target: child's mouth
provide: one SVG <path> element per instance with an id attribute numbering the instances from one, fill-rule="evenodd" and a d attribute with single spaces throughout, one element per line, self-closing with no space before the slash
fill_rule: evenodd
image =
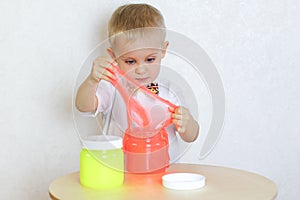
<path id="1" fill-rule="evenodd" d="M 149 78 L 147 77 L 145 78 L 135 78 L 136 81 L 140 83 L 147 83 L 147 80 L 149 83 Z"/>

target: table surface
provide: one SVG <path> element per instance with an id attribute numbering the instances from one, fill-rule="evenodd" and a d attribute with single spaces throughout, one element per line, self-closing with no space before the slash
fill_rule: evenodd
<path id="1" fill-rule="evenodd" d="M 52 200 L 99 200 L 112 199 L 144 200 L 148 199 L 155 200 L 163 199 L 174 200 L 194 199 L 213 200 L 242 200 L 271 200 L 276 198 L 277 194 L 277 188 L 274 182 L 260 175 L 253 173 L 241 170 L 223 167 L 206 165 L 186 164 L 174 164 L 169 167 L 165 173 L 149 174 L 125 174 L 124 186 L 108 190 L 94 190 L 81 186 L 79 178 L 79 172 L 72 173 L 61 177 L 53 181 L 49 187 L 49 194 Z M 168 189 L 163 187 L 161 177 L 167 173 L 173 173 L 176 172 L 182 172 L 197 173 L 206 176 L 206 184 L 203 188 L 192 190 L 176 190 Z"/>

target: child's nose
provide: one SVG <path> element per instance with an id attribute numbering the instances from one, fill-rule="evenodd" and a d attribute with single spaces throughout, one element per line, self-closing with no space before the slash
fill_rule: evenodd
<path id="1" fill-rule="evenodd" d="M 138 65 L 135 69 L 135 73 L 138 74 L 142 74 L 146 72 L 146 67 L 143 65 Z"/>

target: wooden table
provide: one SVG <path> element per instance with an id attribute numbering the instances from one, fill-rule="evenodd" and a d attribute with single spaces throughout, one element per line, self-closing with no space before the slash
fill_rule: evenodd
<path id="1" fill-rule="evenodd" d="M 271 200 L 276 198 L 277 194 L 277 187 L 272 181 L 260 175 L 241 170 L 223 167 L 205 165 L 185 164 L 174 164 L 169 167 L 166 173 L 179 172 L 187 172 L 198 173 L 206 177 L 206 186 L 200 189 L 181 191 L 164 188 L 162 185 L 161 177 L 165 173 L 151 174 L 125 174 L 124 186 L 109 190 L 94 190 L 81 186 L 79 179 L 79 172 L 69 174 L 61 177 L 53 181 L 49 188 L 49 196 L 54 200 L 106 200 L 112 200 L 116 199 L 125 200 L 145 200 L 149 199 L 154 200 L 164 199 L 171 200 L 197 199 L 206 200 Z"/>

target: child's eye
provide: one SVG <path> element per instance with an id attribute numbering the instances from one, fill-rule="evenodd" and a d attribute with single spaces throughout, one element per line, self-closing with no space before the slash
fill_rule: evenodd
<path id="1" fill-rule="evenodd" d="M 127 65 L 131 65 L 135 64 L 135 60 L 126 60 L 125 63 L 129 64 Z"/>
<path id="2" fill-rule="evenodd" d="M 148 59 L 147 57 L 146 62 L 151 63 L 155 61 L 155 58 L 153 57 L 149 58 Z"/>

